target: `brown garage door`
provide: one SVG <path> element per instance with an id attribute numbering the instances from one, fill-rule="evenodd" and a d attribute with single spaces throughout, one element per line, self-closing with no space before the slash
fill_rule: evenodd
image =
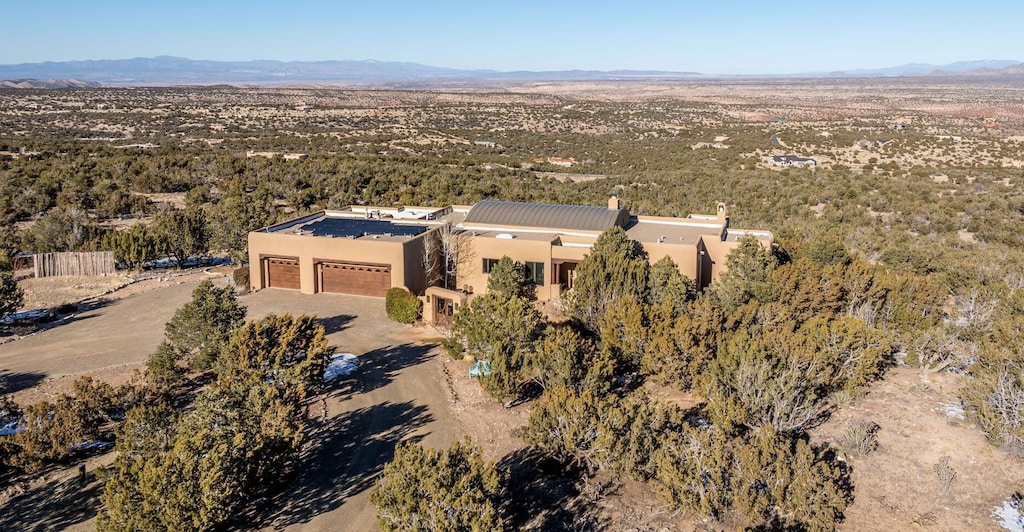
<path id="1" fill-rule="evenodd" d="M 348 263 L 322 262 L 318 266 L 321 291 L 325 292 L 384 297 L 386 292 L 391 286 L 390 265 Z"/>
<path id="2" fill-rule="evenodd" d="M 300 289 L 300 277 L 298 260 L 294 258 L 265 258 L 267 277 L 267 287 L 279 288 Z"/>

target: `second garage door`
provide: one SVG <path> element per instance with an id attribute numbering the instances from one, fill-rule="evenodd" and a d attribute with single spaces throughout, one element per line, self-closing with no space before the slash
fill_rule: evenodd
<path id="1" fill-rule="evenodd" d="M 318 276 L 320 283 L 320 290 L 324 292 L 339 293 L 379 297 L 384 297 L 391 284 L 390 265 L 331 262 L 320 262 L 318 266 Z"/>

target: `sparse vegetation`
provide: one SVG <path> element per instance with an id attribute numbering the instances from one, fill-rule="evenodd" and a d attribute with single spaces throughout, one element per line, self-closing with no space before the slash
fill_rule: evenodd
<path id="1" fill-rule="evenodd" d="M 165 88 L 0 92 L 0 182 L 0 268 L 8 270 L 19 252 L 108 249 L 129 269 L 167 255 L 180 265 L 216 252 L 243 261 L 246 232 L 291 216 L 349 204 L 464 205 L 486 198 L 602 205 L 611 190 L 637 215 L 685 216 L 725 201 L 733 227 L 771 227 L 779 245 L 774 251 L 747 237 L 728 258 L 728 272 L 702 294 L 666 259 L 652 265 L 616 231 L 605 233 L 579 266 L 565 307 L 571 323 L 542 321 L 514 262 L 498 262 L 486 295 L 476 297 L 455 317 L 450 351 L 489 361 L 493 371 L 480 380 L 492 397 L 531 410 L 521 437 L 572 480 L 613 479 L 646 484 L 667 505 L 716 527 L 833 529 L 851 501 L 848 473 L 814 431 L 837 406 L 860 406 L 867 390 L 897 363 L 927 374 L 956 369 L 966 416 L 984 430 L 992 444 L 1018 454 L 1024 445 L 1021 322 L 1024 311 L 1024 252 L 1020 251 L 1024 196 L 1018 182 L 1024 158 L 1018 102 L 996 82 L 972 86 L 904 83 L 794 82 L 778 80 L 784 100 L 749 83 L 728 84 L 729 102 L 705 88 L 660 84 L 658 100 L 630 85 L 485 93 L 301 89 Z M 226 509 L 267 495 L 294 472 L 307 430 L 304 410 L 329 351 L 310 320 L 276 317 L 239 329 L 245 315 L 229 290 L 206 285 L 176 316 L 147 366 L 151 390 L 108 391 L 94 383 L 76 393 L 22 408 L 28 429 L 0 439 L 0 453 L 10 465 L 28 469 L 69 462 L 75 443 L 116 435 L 119 458 L 105 485 L 102 529 L 231 527 Z M 505 473 L 482 461 L 479 449 L 463 443 L 443 452 L 402 445 L 380 484 L 375 493 L 383 527 L 457 526 L 462 502 L 486 511 L 488 527 L 511 526 L 500 506 Z M 890 428 L 858 419 L 832 433 L 842 450 L 868 463 Z M 429 257 L 433 279 L 453 290 L 451 272 L 471 254 L 449 233 L 442 257 Z M 775 132 L 794 152 L 818 157 L 816 169 L 767 168 Z M 476 480 L 473 501 L 456 497 L 451 481 L 419 466 L 446 461 Z M 415 322 L 419 300 L 404 290 L 385 301 L 391 319 Z M 419 478 L 450 512 L 421 508 L 402 479 Z M 16 282 L 3 275 L 0 317 L 20 307 Z M 947 460 L 933 469 L 943 492 L 954 489 L 956 473 Z M 299 363 L 272 336 L 299 343 L 312 358 Z M 580 163 L 560 172 L 533 157 L 573 157 Z M 248 150 L 309 154 L 302 160 L 245 156 Z M 206 388 L 188 379 L 190 369 L 217 376 Z M 698 398 L 684 408 L 669 405 L 665 393 Z M 126 136 L 156 148 L 117 148 Z M 923 381 L 909 394 L 939 393 Z M 472 144 L 484 135 L 501 149 Z M 234 284 L 249 286 L 245 267 Z M 693 149 L 700 142 L 723 147 Z"/>

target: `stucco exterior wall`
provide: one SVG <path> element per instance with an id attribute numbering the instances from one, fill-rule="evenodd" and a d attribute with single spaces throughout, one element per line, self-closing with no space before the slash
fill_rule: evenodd
<path id="1" fill-rule="evenodd" d="M 641 242 L 641 246 L 647 254 L 649 261 L 652 265 L 666 256 L 670 257 L 678 267 L 681 274 L 686 276 L 692 281 L 698 281 L 697 260 L 698 250 L 696 245 L 663 243 Z"/>
<path id="2" fill-rule="evenodd" d="M 551 277 L 551 251 L 552 245 L 550 240 L 522 239 L 499 239 L 492 236 L 469 236 L 469 252 L 464 263 L 460 268 L 457 286 L 461 288 L 467 285 L 472 287 L 472 292 L 478 294 L 485 293 L 489 276 L 482 271 L 483 259 L 499 259 L 506 255 L 518 262 L 539 262 L 545 265 L 545 284 L 536 288 L 536 297 L 540 300 L 552 299 L 552 292 L 557 296 L 557 287 L 552 288 Z"/>
<path id="3" fill-rule="evenodd" d="M 413 280 L 424 277 L 418 259 L 422 249 L 422 235 L 404 242 L 400 240 L 388 240 L 333 238 L 279 233 L 251 232 L 248 236 L 251 290 L 264 289 L 263 257 L 298 257 L 300 272 L 300 292 L 307 294 L 317 293 L 315 263 L 322 261 L 352 262 L 390 265 L 391 286 L 404 286 L 419 294 L 423 291 L 422 283 Z M 415 287 L 406 286 L 411 281 Z"/>

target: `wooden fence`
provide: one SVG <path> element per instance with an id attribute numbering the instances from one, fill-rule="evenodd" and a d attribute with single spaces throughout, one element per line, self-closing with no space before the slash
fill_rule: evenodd
<path id="1" fill-rule="evenodd" d="M 65 252 L 33 254 L 34 274 L 36 278 L 59 276 L 73 276 L 77 275 L 86 276 L 110 275 L 116 273 L 116 267 L 112 251 L 100 251 L 98 252 Z"/>

